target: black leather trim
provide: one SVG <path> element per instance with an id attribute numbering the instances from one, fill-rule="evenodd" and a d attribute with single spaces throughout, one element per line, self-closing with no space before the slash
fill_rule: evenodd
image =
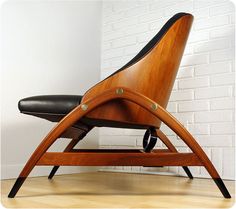
<path id="1" fill-rule="evenodd" d="M 183 13 L 178 13 L 173 16 L 173 17 L 169 19 L 157 34 L 148 42 L 145 46 L 135 57 L 122 67 L 118 70 L 114 72 L 114 73 L 107 77 L 108 78 L 125 69 L 134 64 L 141 59 L 152 50 L 155 46 L 161 39 L 170 28 L 176 21 L 182 17 L 187 15 L 191 15 L 191 14 L 181 12 Z"/>
<path id="2" fill-rule="evenodd" d="M 42 96 L 35 96 L 26 98 L 19 101 L 18 106 L 19 110 L 22 112 L 42 113 L 43 114 L 66 114 L 70 112 L 73 109 L 80 104 L 82 97 L 83 96 L 75 95 L 46 95 Z"/>
<path id="3" fill-rule="evenodd" d="M 122 67 L 107 77 L 96 84 L 95 86 L 100 83 L 118 73 L 123 70 L 124 70 L 137 62 L 149 53 L 156 45 L 166 33 L 174 23 L 182 17 L 187 15 L 191 15 L 192 14 L 181 12 L 176 14 L 170 18 L 156 35 L 149 41 L 137 55 Z M 94 87 L 92 87 L 85 92 L 87 92 Z"/>

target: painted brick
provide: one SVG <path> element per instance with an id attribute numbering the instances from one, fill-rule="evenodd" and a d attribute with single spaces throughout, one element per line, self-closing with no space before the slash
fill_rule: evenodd
<path id="1" fill-rule="evenodd" d="M 229 62 L 222 62 L 220 63 L 214 63 L 203 65 L 199 65 L 195 67 L 195 75 L 198 76 L 214 74 L 214 75 L 218 73 L 223 73 L 230 72 L 231 68 L 231 63 Z"/>
<path id="2" fill-rule="evenodd" d="M 124 131 L 124 135 L 137 136 L 143 136 L 145 132 L 145 130 L 139 129 L 141 130 L 137 129 L 123 129 Z"/>
<path id="3" fill-rule="evenodd" d="M 234 29 L 236 29 L 231 25 L 223 27 L 210 30 L 210 37 L 211 39 L 220 38 L 229 37 L 231 38 L 234 33 Z"/>
<path id="4" fill-rule="evenodd" d="M 195 138 L 199 144 L 203 147 L 231 147 L 232 145 L 232 136 L 228 135 L 209 135 L 211 136 L 205 135 L 196 135 Z"/>
<path id="5" fill-rule="evenodd" d="M 124 1 L 112 1 L 112 7 L 114 12 L 121 12 L 129 9 L 134 7 L 135 6 L 134 2 L 130 1 L 126 1 L 124 4 Z"/>
<path id="6" fill-rule="evenodd" d="M 227 86 L 219 86 L 221 87 L 216 87 L 204 88 L 196 89 L 195 92 L 195 99 L 202 99 L 213 98 L 228 97 L 232 95 L 232 88 Z"/>
<path id="7" fill-rule="evenodd" d="M 209 13 L 211 16 L 220 15 L 222 15 L 233 12 L 235 7 L 235 6 L 232 2 L 228 1 L 230 2 L 227 2 L 227 4 L 225 4 L 213 7 L 210 8 Z"/>
<path id="8" fill-rule="evenodd" d="M 225 85 L 234 84 L 235 82 L 235 77 L 234 73 L 229 73 L 231 74 L 223 74 L 211 76 L 210 80 L 210 84 L 213 86 L 221 85 Z"/>
<path id="9" fill-rule="evenodd" d="M 110 15 L 104 16 L 106 17 L 102 19 L 105 19 L 103 20 L 103 24 L 107 24 L 119 21 L 123 20 L 121 19 L 124 18 L 124 14 L 120 12 L 116 12 L 118 13 L 111 13 Z"/>
<path id="10" fill-rule="evenodd" d="M 230 17 L 230 22 L 231 24 L 235 24 L 235 10 L 234 13 L 233 13 L 229 15 Z"/>
<path id="11" fill-rule="evenodd" d="M 217 50 L 225 49 L 230 47 L 230 41 L 227 39 L 222 39 L 220 40 L 216 40 L 204 42 L 200 43 L 196 45 L 194 51 L 197 53 L 210 51 Z"/>
<path id="12" fill-rule="evenodd" d="M 184 78 L 193 77 L 194 73 L 194 68 L 192 67 L 181 67 L 178 72 L 177 77 L 178 78 Z"/>
<path id="13" fill-rule="evenodd" d="M 191 112 L 204 110 L 208 110 L 209 108 L 209 103 L 206 101 L 191 101 L 187 102 L 179 102 L 178 107 L 179 112 Z"/>
<path id="14" fill-rule="evenodd" d="M 116 48 L 118 49 L 113 49 L 105 51 L 102 55 L 103 60 L 104 59 L 108 59 L 116 57 L 122 56 L 123 52 L 123 49 L 121 48 Z"/>
<path id="15" fill-rule="evenodd" d="M 228 110 L 222 110 L 220 111 L 203 112 L 196 112 L 195 115 L 195 122 L 199 123 L 202 122 L 206 123 L 209 122 L 217 122 L 232 121 L 232 111 Z"/>
<path id="16" fill-rule="evenodd" d="M 164 11 L 166 16 L 173 15 L 179 12 L 180 11 L 184 10 L 185 12 L 190 13 L 194 10 L 193 9 L 192 1 L 179 1 L 179 3 L 178 4 L 174 4 L 170 6 L 165 8 Z"/>
<path id="17" fill-rule="evenodd" d="M 134 57 L 129 55 L 128 56 L 116 57 L 110 59 L 111 65 L 112 68 L 117 70 L 118 69 L 124 65 Z"/>
<path id="18" fill-rule="evenodd" d="M 147 16 L 146 14 L 144 15 L 139 17 L 141 23 L 144 22 L 152 22 L 157 20 L 158 19 L 162 18 L 163 17 L 163 13 L 162 11 L 156 12 L 157 11 L 153 12 L 149 12 Z"/>
<path id="19" fill-rule="evenodd" d="M 223 176 L 228 179 L 234 179 L 235 177 L 235 148 L 233 147 L 231 148 L 223 148 Z"/>
<path id="20" fill-rule="evenodd" d="M 135 44 L 137 45 L 127 46 L 125 47 L 124 50 L 125 53 L 123 54 L 127 55 L 131 55 L 135 56 L 144 46 L 144 44 Z"/>
<path id="21" fill-rule="evenodd" d="M 194 46 L 189 44 L 188 43 L 186 47 L 185 48 L 184 53 L 185 57 L 186 55 L 190 55 L 193 54 L 194 50 Z"/>
<path id="22" fill-rule="evenodd" d="M 168 126 L 163 123 L 162 122 L 161 128 L 162 132 L 166 134 L 167 136 L 171 136 L 176 134 L 168 127 Z"/>
<path id="23" fill-rule="evenodd" d="M 205 1 L 201 0 L 194 0 L 194 8 L 197 9 L 207 7 L 209 7 L 213 5 L 214 6 L 217 4 L 223 3 L 229 1 L 227 0 L 203 0 Z"/>
<path id="24" fill-rule="evenodd" d="M 210 53 L 210 61 L 213 62 L 219 62 L 228 60 L 232 60 L 234 56 L 234 53 L 232 49 L 228 49 L 224 50 L 214 51 Z"/>
<path id="25" fill-rule="evenodd" d="M 191 90 L 186 90 L 182 91 L 172 91 L 170 98 L 169 102 L 170 101 L 179 101 L 192 100 L 194 96 L 193 91 Z"/>
<path id="26" fill-rule="evenodd" d="M 223 152 L 222 148 L 213 148 L 211 149 L 212 161 L 213 165 L 215 166 L 220 176 L 221 174 L 222 176 L 223 166 L 223 160 L 222 158 Z"/>
<path id="27" fill-rule="evenodd" d="M 105 128 L 103 127 L 99 129 L 99 135 L 102 136 L 117 136 L 124 135 L 124 129 L 116 128 Z"/>
<path id="28" fill-rule="evenodd" d="M 102 36 L 103 41 L 108 41 L 113 40 L 119 38 L 121 38 L 123 35 L 123 31 L 118 31 L 114 33 L 113 30 L 112 32 L 106 33 Z"/>
<path id="29" fill-rule="evenodd" d="M 158 1 L 154 1 L 151 5 L 150 3 L 150 10 L 152 11 L 156 11 L 161 9 L 159 8 L 163 8 L 174 5 L 175 4 L 177 4 L 176 0 L 163 0 L 165 1 L 161 0 L 156 0 Z"/>
<path id="30" fill-rule="evenodd" d="M 195 23 L 194 27 L 196 30 L 205 29 L 213 27 L 225 26 L 223 25 L 229 24 L 229 22 L 230 20 L 228 15 L 224 15 L 226 16 L 217 16 L 206 19 L 205 18 L 203 19 L 196 20 Z"/>
<path id="31" fill-rule="evenodd" d="M 125 32 L 126 35 L 131 35 L 140 33 L 144 33 L 144 32 L 148 31 L 148 26 L 149 28 L 148 24 L 144 23 L 142 24 L 140 24 L 136 26 L 132 26 L 127 28 Z"/>
<path id="32" fill-rule="evenodd" d="M 169 102 L 167 106 L 167 110 L 172 113 L 175 112 L 177 112 L 177 103 L 175 102 Z"/>
<path id="33" fill-rule="evenodd" d="M 190 34 L 188 42 L 191 43 L 206 41 L 209 39 L 209 32 L 207 31 L 197 31 L 195 32 L 194 32 Z"/>
<path id="34" fill-rule="evenodd" d="M 193 88 L 204 87 L 209 86 L 209 79 L 206 77 L 202 77 L 200 78 L 193 78 L 181 80 L 179 80 L 179 89 L 184 89 Z"/>
<path id="35" fill-rule="evenodd" d="M 211 129 L 211 134 L 234 134 L 235 130 L 234 130 L 235 128 L 235 126 L 234 122 L 226 122 L 222 123 L 217 123 L 209 125 L 211 126 L 210 131 Z"/>
<path id="36" fill-rule="evenodd" d="M 122 21 L 113 23 L 112 25 L 114 29 L 114 30 L 118 31 L 119 29 L 123 30 L 123 29 L 128 27 L 131 26 L 136 25 L 138 24 L 138 20 L 134 18 L 130 19 L 124 18 L 126 19 L 122 19 Z"/>
<path id="37" fill-rule="evenodd" d="M 151 22 L 149 27 L 150 29 L 151 30 L 155 30 L 157 32 L 161 29 L 164 24 L 165 24 L 166 20 L 165 18 L 162 18 L 157 21 L 152 23 Z"/>
<path id="38" fill-rule="evenodd" d="M 206 169 L 204 168 L 206 167 L 200 167 L 200 176 L 202 177 L 209 178 L 210 176 Z M 211 155 L 211 148 L 203 147 L 204 152 L 205 152 L 210 160 L 211 160 L 212 156 Z"/>
<path id="39" fill-rule="evenodd" d="M 147 6 L 137 6 L 139 7 L 135 7 L 131 9 L 129 9 L 129 10 L 125 12 L 125 16 L 127 17 L 131 17 L 133 18 L 134 16 L 138 16 L 147 12 Z"/>
<path id="40" fill-rule="evenodd" d="M 156 32 L 155 31 L 151 31 L 146 33 L 140 34 L 138 34 L 137 36 L 137 40 L 140 44 L 141 43 L 143 42 L 148 43 L 148 41 L 150 41 L 156 34 Z"/>
<path id="41" fill-rule="evenodd" d="M 187 112 L 185 113 L 173 113 L 173 116 L 177 118 L 176 119 L 180 121 L 181 123 L 185 124 L 192 123 L 193 121 L 193 114 L 194 116 L 193 112 Z"/>
<path id="42" fill-rule="evenodd" d="M 201 18 L 205 18 L 209 17 L 209 8 L 200 8 L 198 9 L 193 11 L 193 13 L 192 13 L 194 17 L 198 19 Z"/>
<path id="43" fill-rule="evenodd" d="M 134 147 L 136 144 L 136 138 L 131 136 L 113 136 L 111 139 L 111 136 L 101 136 L 99 140 L 99 144 L 105 146 L 103 145 L 107 145 L 114 146 L 112 145 L 119 146 L 123 146 Z"/>
<path id="44" fill-rule="evenodd" d="M 205 135 L 210 133 L 210 125 L 208 124 L 198 124 L 194 123 L 196 124 L 189 124 L 188 123 L 187 128 L 191 134 L 196 135 Z"/>
<path id="45" fill-rule="evenodd" d="M 136 38 L 132 36 L 128 36 L 130 37 L 125 37 L 125 38 L 123 37 L 119 39 L 114 40 L 112 43 L 113 48 L 121 47 L 135 44 L 136 42 Z"/>
<path id="46" fill-rule="evenodd" d="M 209 57 L 208 54 L 196 54 L 194 55 L 189 55 L 183 56 L 181 63 L 182 68 L 184 66 L 191 66 L 196 65 L 209 63 L 208 62 Z"/>
<path id="47" fill-rule="evenodd" d="M 106 50 L 111 49 L 111 42 L 105 42 L 107 43 L 103 43 L 102 46 L 102 50 Z"/>
<path id="48" fill-rule="evenodd" d="M 234 109 L 235 105 L 234 98 L 226 98 L 224 99 L 215 99 L 210 101 L 210 108 L 213 110 L 230 109 Z"/>

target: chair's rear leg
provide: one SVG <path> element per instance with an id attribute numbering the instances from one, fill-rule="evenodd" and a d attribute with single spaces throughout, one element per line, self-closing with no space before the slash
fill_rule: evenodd
<path id="1" fill-rule="evenodd" d="M 186 166 L 182 166 L 183 169 L 187 175 L 190 179 L 193 179 L 193 177 L 188 167 Z"/>
<path id="2" fill-rule="evenodd" d="M 64 152 L 70 152 L 76 145 L 76 144 L 86 136 L 87 132 L 82 132 L 80 136 L 71 140 L 71 141 L 64 150 Z M 48 177 L 48 179 L 52 179 L 55 174 L 56 173 L 60 166 L 54 166 L 51 171 Z"/>
<path id="3" fill-rule="evenodd" d="M 163 142 L 170 151 L 174 152 L 178 152 L 177 150 L 165 134 L 159 129 L 156 130 L 158 138 Z M 193 179 L 193 177 L 188 167 L 186 166 L 182 166 L 183 169 L 187 175 L 190 179 Z"/>

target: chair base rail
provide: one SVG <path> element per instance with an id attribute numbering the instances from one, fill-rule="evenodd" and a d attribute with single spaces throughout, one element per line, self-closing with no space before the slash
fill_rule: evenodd
<path id="1" fill-rule="evenodd" d="M 44 153 L 36 165 L 53 165 L 57 166 L 61 165 L 66 166 L 200 166 L 204 165 L 194 153 L 178 153 L 168 152 L 168 150 L 155 150 L 154 152 L 148 153 L 143 152 L 140 150 L 127 150 L 129 151 L 121 150 L 116 151 L 114 150 L 84 150 L 77 150 L 73 152 L 48 152 Z"/>

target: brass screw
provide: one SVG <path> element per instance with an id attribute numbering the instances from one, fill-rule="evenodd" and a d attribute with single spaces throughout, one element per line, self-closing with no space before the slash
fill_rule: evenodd
<path id="1" fill-rule="evenodd" d="M 124 92 L 125 91 L 121 88 L 117 88 L 119 89 L 116 89 L 116 94 L 123 94 Z"/>
<path id="2" fill-rule="evenodd" d="M 81 107 L 82 110 L 85 111 L 88 109 L 88 105 L 84 104 L 82 104 Z"/>
<path id="3" fill-rule="evenodd" d="M 156 103 L 153 103 L 151 106 L 151 107 L 153 110 L 157 110 L 158 106 Z"/>

